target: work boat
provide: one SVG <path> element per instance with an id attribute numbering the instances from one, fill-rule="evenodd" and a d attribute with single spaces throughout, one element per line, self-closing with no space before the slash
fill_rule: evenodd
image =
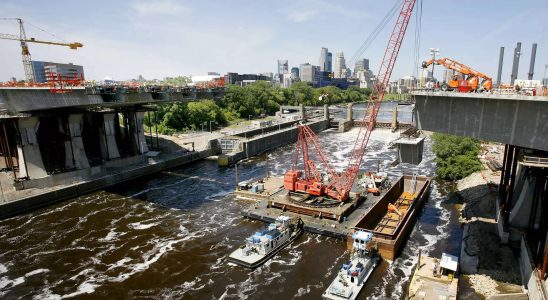
<path id="1" fill-rule="evenodd" d="M 253 269 L 261 265 L 274 256 L 281 250 L 296 239 L 303 231 L 303 221 L 299 218 L 296 225 L 291 224 L 291 218 L 287 216 L 279 216 L 274 223 L 269 224 L 266 229 L 262 230 L 247 238 L 245 244 L 231 253 L 228 258 L 228 261 L 247 268 Z"/>
<path id="2" fill-rule="evenodd" d="M 368 247 L 368 243 L 373 239 L 373 233 L 362 231 L 356 231 L 352 236 L 353 242 L 350 261 L 343 264 L 336 277 L 327 289 L 322 295 L 322 299 L 332 299 L 336 300 L 343 299 L 356 299 L 366 282 L 377 265 L 380 259 L 376 250 L 371 247 Z"/>

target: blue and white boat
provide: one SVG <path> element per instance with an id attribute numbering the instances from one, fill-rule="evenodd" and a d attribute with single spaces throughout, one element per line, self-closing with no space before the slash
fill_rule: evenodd
<path id="1" fill-rule="evenodd" d="M 281 250 L 296 239 L 303 232 L 303 224 L 301 219 L 298 219 L 297 225 L 291 224 L 291 218 L 287 216 L 279 216 L 274 223 L 269 224 L 267 228 L 258 232 L 247 238 L 245 244 L 231 253 L 228 258 L 228 261 L 247 268 L 253 269 L 261 265 L 274 256 Z"/>
<path id="2" fill-rule="evenodd" d="M 337 300 L 341 300 L 356 299 L 371 274 L 379 262 L 380 258 L 374 249 L 368 250 L 367 243 L 371 241 L 373 237 L 373 233 L 362 231 L 357 231 L 352 235 L 353 243 L 353 248 L 350 261 L 345 262 L 339 271 L 336 277 L 327 289 L 322 295 L 322 299 Z"/>

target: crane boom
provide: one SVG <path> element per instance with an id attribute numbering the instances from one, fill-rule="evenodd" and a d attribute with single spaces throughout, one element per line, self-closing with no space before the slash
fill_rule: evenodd
<path id="1" fill-rule="evenodd" d="M 28 47 L 27 43 L 35 43 L 51 45 L 67 46 L 68 47 L 75 50 L 84 45 L 78 42 L 68 43 L 55 42 L 39 40 L 32 38 L 28 39 L 24 27 L 22 18 L 16 18 L 7 20 L 16 20 L 19 24 L 19 29 L 20 31 L 19 36 L 11 34 L 0 34 L 0 39 L 13 40 L 20 41 L 22 52 L 22 60 L 24 68 L 25 76 L 27 82 L 35 82 L 35 71 L 32 62 L 31 56 Z"/>
<path id="2" fill-rule="evenodd" d="M 339 181 L 333 184 L 339 195 L 345 197 L 344 194 L 349 192 L 353 184 L 358 172 L 365 153 L 370 136 L 375 124 L 378 112 L 390 80 L 391 75 L 397 59 L 416 0 L 404 0 L 397 20 L 392 32 L 380 66 L 376 81 L 375 81 L 366 112 L 370 112 L 369 117 L 365 112 L 362 124 L 359 129 L 358 137 L 357 135 L 349 164 Z"/>
<path id="3" fill-rule="evenodd" d="M 355 141 L 348 164 L 342 174 L 337 174 L 331 166 L 314 132 L 306 125 L 301 125 L 292 169 L 285 174 L 284 185 L 287 190 L 305 192 L 315 195 L 326 195 L 336 200 L 346 201 L 362 162 L 371 133 L 375 125 L 376 118 L 400 50 L 401 46 L 416 0 L 403 0 L 403 4 L 387 45 L 367 108 L 369 115 L 365 114 Z M 314 146 L 317 155 L 328 172 L 328 183 L 323 187 L 323 181 L 310 173 L 319 174 L 313 161 L 309 160 L 308 151 L 308 141 Z M 301 171 L 295 171 L 300 150 L 303 152 L 305 178 L 301 178 Z"/>

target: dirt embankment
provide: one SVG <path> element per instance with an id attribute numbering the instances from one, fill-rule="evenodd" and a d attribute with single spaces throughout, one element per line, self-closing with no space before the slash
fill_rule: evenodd
<path id="1" fill-rule="evenodd" d="M 464 229 L 460 262 L 461 269 L 460 294 L 462 299 L 487 299 L 491 296 L 502 294 L 522 293 L 520 272 L 517 252 L 508 246 L 501 243 L 498 233 L 496 214 L 497 191 L 500 180 L 500 171 L 488 169 L 488 161 L 502 159 L 500 154 L 504 150 L 499 146 L 490 146 L 484 146 L 485 151 L 482 155 L 481 160 L 485 167 L 482 171 L 474 173 L 458 182 L 457 187 L 462 203 L 460 207 L 461 215 L 459 220 L 463 225 Z"/>

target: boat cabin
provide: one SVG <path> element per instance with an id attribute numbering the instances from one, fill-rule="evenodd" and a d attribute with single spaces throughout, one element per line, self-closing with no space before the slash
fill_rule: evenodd
<path id="1" fill-rule="evenodd" d="M 288 229 L 290 225 L 290 218 L 286 216 L 281 216 L 277 218 L 275 223 L 269 224 L 267 228 L 261 231 L 256 232 L 254 235 L 246 239 L 246 245 L 243 250 L 245 256 L 254 253 L 261 255 L 266 255 L 289 238 L 290 232 Z"/>

